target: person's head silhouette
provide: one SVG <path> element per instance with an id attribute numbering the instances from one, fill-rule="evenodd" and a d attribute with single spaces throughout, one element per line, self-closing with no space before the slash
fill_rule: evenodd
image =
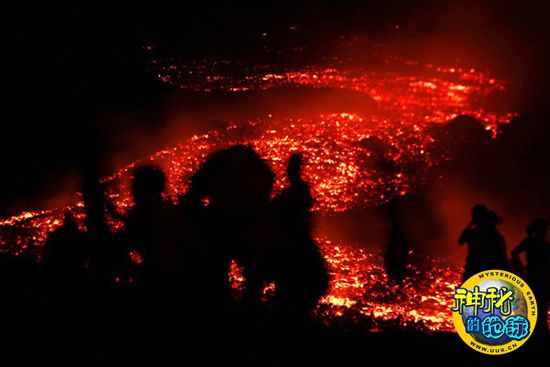
<path id="1" fill-rule="evenodd" d="M 297 153 L 293 153 L 295 154 L 292 154 L 289 160 L 287 168 L 287 174 L 289 179 L 291 183 L 294 182 L 301 180 L 301 176 L 302 158 L 301 154 Z"/>
<path id="2" fill-rule="evenodd" d="M 66 227 L 75 227 L 76 229 L 77 225 L 74 216 L 74 214 L 70 211 L 65 211 L 64 214 L 63 226 Z"/>
<path id="3" fill-rule="evenodd" d="M 191 190 L 203 197 L 208 198 L 210 203 L 209 207 L 218 210 L 230 210 L 234 214 L 239 213 L 248 215 L 268 204 L 274 181 L 274 174 L 269 166 L 251 147 L 243 145 L 234 145 L 228 148 L 212 153 L 194 175 L 192 179 Z"/>
<path id="4" fill-rule="evenodd" d="M 472 217 L 472 223 L 478 225 L 484 221 L 489 211 L 485 205 L 483 204 L 478 204 L 473 207 L 471 215 Z"/>
<path id="5" fill-rule="evenodd" d="M 502 219 L 498 216 L 496 212 L 492 210 L 489 210 L 487 213 L 486 219 L 485 220 L 485 224 L 489 227 L 495 227 L 502 222 Z"/>
<path id="6" fill-rule="evenodd" d="M 544 218 L 536 218 L 533 222 L 526 227 L 526 231 L 529 237 L 544 238 L 546 237 L 549 225 L 550 225 L 548 220 Z"/>
<path id="7" fill-rule="evenodd" d="M 481 227 L 488 228 L 495 227 L 503 221 L 493 210 L 489 210 L 484 204 L 478 204 L 473 207 L 472 212 L 472 216 L 471 223 L 476 225 L 477 227 Z"/>
<path id="8" fill-rule="evenodd" d="M 136 168 L 133 173 L 132 194 L 136 205 L 142 205 L 163 200 L 162 199 L 162 193 L 164 192 L 166 184 L 166 179 L 164 174 L 160 168 L 149 165 L 143 165 Z"/>

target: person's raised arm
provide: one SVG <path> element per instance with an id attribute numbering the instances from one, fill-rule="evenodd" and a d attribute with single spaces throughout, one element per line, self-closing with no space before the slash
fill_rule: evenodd
<path id="1" fill-rule="evenodd" d="M 467 226 L 462 232 L 458 240 L 459 245 L 463 245 L 467 242 L 469 241 L 473 224 L 471 221 Z"/>

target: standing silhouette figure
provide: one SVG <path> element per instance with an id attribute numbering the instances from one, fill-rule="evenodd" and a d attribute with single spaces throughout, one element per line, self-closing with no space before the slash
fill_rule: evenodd
<path id="1" fill-rule="evenodd" d="M 471 220 L 460 236 L 458 241 L 460 245 L 468 244 L 468 253 L 463 275 L 464 280 L 481 271 L 493 269 L 506 270 L 508 267 L 506 252 L 506 247 L 504 238 L 497 229 L 497 225 L 501 223 L 501 220 L 495 212 L 488 209 L 484 204 L 478 204 L 473 207 Z"/>
<path id="2" fill-rule="evenodd" d="M 47 270 L 49 275 L 53 277 L 53 281 L 57 283 L 65 283 L 61 285 L 69 286 L 72 283 L 82 280 L 85 274 L 86 248 L 86 238 L 84 233 L 79 229 L 72 212 L 65 212 L 63 224 L 51 233 L 49 235 L 44 245 L 42 255 L 43 263 Z"/>
<path id="3" fill-rule="evenodd" d="M 546 333 L 548 332 L 548 323 L 547 319 L 549 298 L 550 294 L 550 244 L 546 239 L 549 225 L 549 221 L 544 218 L 537 218 L 530 224 L 526 228 L 527 237 L 512 251 L 512 258 L 517 263 L 521 263 L 520 254 L 525 253 L 527 262 L 526 267 L 529 284 L 533 291 L 537 300 L 538 312 L 538 318 L 537 322 L 539 331 Z"/>
<path id="4" fill-rule="evenodd" d="M 84 221 L 86 228 L 86 235 L 88 243 L 86 251 L 86 256 L 88 263 L 88 271 L 96 284 L 102 288 L 106 288 L 113 284 L 114 276 L 114 268 L 119 257 L 115 248 L 111 231 L 106 221 L 105 212 L 107 202 L 104 187 L 100 180 L 99 167 L 98 169 L 99 161 L 94 157 L 90 157 L 83 163 L 82 172 L 83 181 L 82 188 L 82 195 L 84 203 L 85 216 Z"/>
<path id="5" fill-rule="evenodd" d="M 301 178 L 302 158 L 300 154 L 294 154 L 290 157 L 287 169 L 287 176 L 290 184 L 272 201 L 275 222 L 280 244 L 277 248 L 277 253 L 272 257 L 276 286 L 274 301 L 274 307 L 280 312 L 299 317 L 307 315 L 315 306 L 328 289 L 329 278 L 324 259 L 312 237 L 311 230 L 311 210 L 314 204 L 309 185 Z"/>
<path id="6" fill-rule="evenodd" d="M 399 281 L 405 277 L 409 249 L 408 240 L 402 225 L 399 210 L 399 199 L 393 199 L 387 206 L 387 210 L 390 227 L 388 242 L 384 258 L 384 263 L 386 272 L 390 278 Z"/>
<path id="7" fill-rule="evenodd" d="M 144 286 L 151 291 L 158 292 L 164 289 L 167 296 L 172 292 L 182 287 L 183 279 L 182 271 L 183 263 L 179 231 L 181 223 L 179 214 L 171 202 L 163 198 L 166 184 L 166 179 L 162 170 L 154 166 L 145 165 L 137 167 L 134 171 L 132 185 L 132 194 L 134 201 L 134 205 L 128 212 L 122 237 L 126 252 L 130 250 L 138 251 L 143 257 L 142 281 Z"/>

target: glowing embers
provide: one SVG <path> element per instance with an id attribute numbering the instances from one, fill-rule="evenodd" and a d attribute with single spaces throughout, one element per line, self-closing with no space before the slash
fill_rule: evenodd
<path id="1" fill-rule="evenodd" d="M 275 192 L 285 185 L 284 170 L 286 162 L 292 152 L 303 152 L 305 160 L 304 177 L 311 185 L 316 198 L 315 211 L 327 213 L 386 202 L 392 198 L 421 189 L 433 166 L 446 158 L 436 149 L 437 141 L 433 132 L 434 122 L 445 122 L 463 113 L 477 118 L 492 130 L 497 122 L 507 122 L 515 115 L 511 112 L 497 113 L 483 107 L 483 99 L 492 93 L 505 90 L 504 84 L 484 73 L 471 69 L 443 68 L 404 61 L 396 62 L 407 66 L 407 71 L 348 69 L 339 66 L 339 60 L 333 60 L 334 65 L 310 65 L 298 69 L 272 70 L 265 66 L 253 66 L 231 62 L 178 64 L 164 65 L 157 61 L 158 77 L 170 84 L 199 91 L 223 90 L 229 92 L 262 90 L 289 86 L 327 87 L 355 91 L 372 97 L 378 105 L 378 112 L 366 116 L 344 113 L 289 119 L 270 117 L 229 124 L 227 128 L 196 135 L 176 146 L 159 151 L 144 160 L 162 166 L 169 179 L 168 195 L 174 200 L 185 191 L 191 175 L 212 151 L 234 144 L 248 144 L 270 163 L 277 175 Z M 318 316 L 329 322 L 358 324 L 371 330 L 389 327 L 429 330 L 453 330 L 448 320 L 449 304 L 453 286 L 459 282 L 459 270 L 434 259 L 417 259 L 409 268 L 410 276 L 401 285 L 388 280 L 383 269 L 381 256 L 347 245 L 319 239 L 333 278 L 330 293 L 323 299 L 317 310 Z M 0 221 L 0 251 L 9 251 L 16 254 L 35 252 L 37 257 L 48 233 L 61 223 L 63 208 L 38 212 L 28 212 Z M 108 197 L 122 213 L 131 203 L 128 185 L 130 170 L 139 162 L 134 162 L 104 180 Z M 75 204 L 70 207 L 82 225 L 83 219 L 83 203 L 75 196 Z M 120 228 L 121 222 L 109 218 L 112 229 Z M 231 280 L 239 281 L 238 272 L 234 265 Z M 384 64 L 397 61 L 381 57 Z M 136 262 L 142 261 L 134 256 Z"/>
<path id="2" fill-rule="evenodd" d="M 503 92 L 507 89 L 504 83 L 492 77 L 487 73 L 474 69 L 437 67 L 389 57 L 381 54 L 373 54 L 363 62 L 355 62 L 360 65 L 372 62 L 393 66 L 378 69 L 343 66 L 344 62 L 338 58 L 328 60 L 321 60 L 319 65 L 313 64 L 297 67 L 276 67 L 265 65 L 254 65 L 226 60 L 215 61 L 171 62 L 167 64 L 161 60 L 156 60 L 154 68 L 162 81 L 182 88 L 203 92 L 218 90 L 232 92 L 265 90 L 283 87 L 305 87 L 343 89 L 368 95 L 378 103 L 379 112 L 377 117 L 398 119 L 408 126 L 420 122 L 446 122 L 462 114 L 473 116 L 492 129 L 496 126 L 497 122 L 509 122 L 515 114 L 511 111 L 503 112 L 491 111 L 484 102 L 485 97 L 497 92 Z"/>
<path id="3" fill-rule="evenodd" d="M 304 153 L 306 165 L 304 175 L 311 184 L 317 200 L 315 210 L 326 213 L 364 206 L 368 203 L 380 204 L 397 195 L 403 195 L 420 187 L 430 170 L 442 158 L 431 151 L 436 142 L 429 132 L 427 123 L 418 123 L 411 127 L 400 121 L 387 119 L 365 118 L 348 114 L 335 114 L 313 119 L 282 120 L 271 118 L 230 125 L 225 129 L 197 135 L 174 147 L 157 152 L 143 161 L 161 165 L 169 179 L 168 194 L 174 199 L 186 190 L 189 178 L 210 152 L 237 143 L 250 144 L 270 163 L 277 174 L 276 191 L 284 186 L 284 168 L 291 152 L 300 151 Z M 322 240 L 321 245 L 333 277 L 332 289 L 318 307 L 319 317 L 328 322 L 357 324 L 372 330 L 383 328 L 414 328 L 433 330 L 451 330 L 446 323 L 447 302 L 445 291 L 459 279 L 459 273 L 436 261 L 426 260 L 411 267 L 412 278 L 399 285 L 388 281 L 383 270 L 381 257 L 353 247 Z M 24 214 L 1 221 L 0 240 L 13 253 L 27 252 L 31 248 L 39 249 L 48 233 L 61 223 L 63 207 L 56 210 Z M 121 212 L 131 205 L 130 192 L 128 185 L 131 169 L 141 162 L 134 162 L 104 180 L 107 196 Z M 81 222 L 83 218 L 83 203 L 76 198 L 72 208 Z M 113 228 L 120 228 L 120 222 L 109 220 Z"/>
<path id="4" fill-rule="evenodd" d="M 317 239 L 328 264 L 331 277 L 330 291 L 322 300 L 314 313 L 327 324 L 340 324 L 345 327 L 358 327 L 372 330 L 395 329 L 426 331 L 455 331 L 449 312 L 453 302 L 452 296 L 455 288 L 460 282 L 460 269 L 455 266 L 450 266 L 440 259 L 412 256 L 412 263 L 407 267 L 408 275 L 402 282 L 391 281 L 387 276 L 383 267 L 383 260 L 380 254 L 367 252 L 362 248 L 342 243 L 337 243 L 324 239 Z M 244 280 L 241 269 L 233 261 L 229 278 L 236 296 L 241 293 Z M 270 284 L 264 292 L 268 294 L 277 288 Z"/>
<path id="5" fill-rule="evenodd" d="M 453 331 L 453 325 L 448 316 L 449 308 L 452 304 L 452 293 L 455 287 L 460 281 L 460 268 L 452 266 L 437 258 L 412 256 L 411 265 L 407 267 L 408 275 L 400 284 L 388 278 L 383 267 L 383 259 L 381 254 L 368 252 L 362 248 L 329 241 L 325 239 L 319 239 L 325 258 L 330 265 L 332 280 L 331 291 L 324 299 L 318 309 L 325 319 L 337 323 L 361 325 L 370 329 L 399 328 L 410 330 L 414 329 L 432 331 Z"/>
<path id="6" fill-rule="evenodd" d="M 252 121 L 237 125 L 233 124 L 224 130 L 197 135 L 173 148 L 160 151 L 150 156 L 148 160 L 163 167 L 168 176 L 170 184 L 168 194 L 175 198 L 186 190 L 188 179 L 210 152 L 234 144 L 244 144 L 252 146 L 272 167 L 276 173 L 275 193 L 285 185 L 285 168 L 288 157 L 294 152 L 303 152 L 305 161 L 304 178 L 311 184 L 316 201 L 315 210 L 325 212 L 343 211 L 370 203 L 374 204 L 383 203 L 397 195 L 404 195 L 422 184 L 431 168 L 440 159 L 431 155 L 431 147 L 435 140 L 425 131 L 425 124 L 415 125 L 414 129 L 407 129 L 398 122 L 365 119 L 348 114 L 322 116 L 320 121 L 308 119 L 269 119 Z M 122 209 L 129 204 L 127 177 L 133 164 L 107 179 L 109 196 Z"/>
<path id="7" fill-rule="evenodd" d="M 253 65 L 228 61 L 180 63 L 174 62 L 169 64 L 157 60 L 153 65 L 159 77 L 171 84 L 200 91 L 217 90 L 261 90 L 283 86 L 330 87 L 355 91 L 368 95 L 378 102 L 378 113 L 365 116 L 343 113 L 306 118 L 282 119 L 272 117 L 230 124 L 227 128 L 194 136 L 178 145 L 158 152 L 146 159 L 162 166 L 170 180 L 169 194 L 174 199 L 186 189 L 188 179 L 210 152 L 237 143 L 251 145 L 270 163 L 277 174 L 276 190 L 284 186 L 284 165 L 291 152 L 300 151 L 305 155 L 305 178 L 311 183 L 316 199 L 315 210 L 323 212 L 343 211 L 368 204 L 383 203 L 398 195 L 405 195 L 422 187 L 432 167 L 443 159 L 441 152 L 435 154 L 436 139 L 433 132 L 434 122 L 446 121 L 460 114 L 473 115 L 492 129 L 497 121 L 506 122 L 512 118 L 513 112 L 497 113 L 483 107 L 483 99 L 492 93 L 506 90 L 503 83 L 478 70 L 438 67 L 373 53 L 380 68 L 374 69 L 346 68 L 342 59 L 320 60 L 321 64 L 275 70 L 265 65 Z M 23 213 L 0 222 L 0 245 L 6 250 L 18 253 L 27 247 L 41 246 L 48 232 L 60 224 L 62 208 L 50 211 Z M 104 181 L 108 187 L 108 196 L 122 212 L 131 204 L 127 185 L 128 171 L 138 162 L 134 162 Z M 82 218 L 82 203 L 76 198 L 72 209 Z M 114 228 L 119 227 L 120 222 L 110 221 Z"/>

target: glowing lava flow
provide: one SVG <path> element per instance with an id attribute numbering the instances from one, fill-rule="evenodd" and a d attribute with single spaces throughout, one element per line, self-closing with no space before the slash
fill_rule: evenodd
<path id="1" fill-rule="evenodd" d="M 424 65 L 408 61 L 398 61 L 383 55 L 371 55 L 384 65 L 397 64 L 397 68 L 370 70 L 366 68 L 342 68 L 343 61 L 338 59 L 326 62 L 322 65 L 314 65 L 298 68 L 261 66 L 229 61 L 195 61 L 190 63 L 174 60 L 154 60 L 154 70 L 160 80 L 184 89 L 206 92 L 218 90 L 232 92 L 254 91 L 271 89 L 279 87 L 306 87 L 344 89 L 368 95 L 378 103 L 378 121 L 404 122 L 410 129 L 414 124 L 446 122 L 460 115 L 469 115 L 479 120 L 486 126 L 493 128 L 496 124 L 509 122 L 515 114 L 509 111 L 499 113 L 487 110 L 485 98 L 491 94 L 506 91 L 505 84 L 486 73 L 473 68 L 439 67 L 429 64 Z"/>
<path id="2" fill-rule="evenodd" d="M 342 322 L 348 325 L 359 325 L 372 330 L 387 328 L 397 328 L 436 331 L 454 331 L 449 312 L 452 303 L 452 293 L 457 284 L 460 284 L 460 270 L 457 266 L 446 264 L 442 259 L 412 256 L 412 260 L 408 268 L 409 275 L 400 284 L 388 278 L 383 267 L 383 259 L 381 254 L 369 252 L 360 247 L 323 239 L 318 239 L 331 270 L 332 280 L 332 291 L 323 299 L 317 311 L 324 319 L 334 322 Z"/>
<path id="3" fill-rule="evenodd" d="M 368 252 L 362 247 L 333 241 L 323 238 L 316 238 L 328 264 L 331 277 L 331 291 L 322 299 L 314 314 L 328 324 L 338 324 L 345 328 L 356 327 L 373 331 L 387 329 L 401 329 L 409 331 L 454 331 L 453 324 L 448 312 L 453 304 L 452 295 L 456 285 L 460 284 L 461 272 L 457 266 L 446 264 L 442 259 L 425 257 L 411 256 L 411 263 L 408 267 L 408 276 L 401 282 L 396 282 L 388 278 L 384 269 L 382 254 Z M 233 262 L 230 274 L 230 282 L 237 298 L 242 294 L 243 277 L 241 268 Z M 264 291 L 267 300 L 276 285 L 271 284 Z"/>
<path id="4" fill-rule="evenodd" d="M 277 175 L 276 191 L 285 186 L 285 171 L 286 161 L 292 152 L 303 152 L 307 164 L 304 170 L 304 177 L 313 187 L 317 201 L 314 209 L 324 212 L 344 211 L 368 203 L 383 203 L 395 195 L 405 195 L 411 187 L 420 186 L 430 168 L 437 162 L 430 150 L 434 140 L 419 127 L 411 130 L 383 122 L 372 124 L 355 114 L 322 115 L 318 120 L 294 119 L 272 119 L 251 121 L 240 125 L 231 124 L 223 131 L 216 131 L 194 136 L 186 142 L 169 149 L 160 151 L 150 156 L 148 160 L 164 168 L 171 183 L 168 194 L 175 197 L 186 190 L 187 180 L 209 153 L 213 150 L 239 143 L 250 145 L 265 159 L 270 163 Z M 388 142 L 388 148 L 384 153 L 385 159 L 392 161 L 392 169 L 382 169 L 374 164 L 374 156 L 380 154 L 365 143 L 371 136 Z M 110 191 L 110 197 L 117 198 L 119 206 L 128 206 L 129 200 L 127 188 L 114 185 Z M 132 164 L 110 178 L 125 185 Z"/>
<path id="5" fill-rule="evenodd" d="M 351 90 L 370 95 L 378 104 L 378 113 L 365 116 L 346 112 L 305 118 L 285 119 L 270 117 L 228 124 L 227 128 L 196 135 L 178 145 L 153 154 L 143 161 L 132 163 L 104 180 L 108 198 L 123 212 L 131 203 L 128 187 L 131 168 L 142 162 L 152 162 L 164 168 L 170 182 L 168 193 L 173 199 L 186 190 L 188 179 L 208 154 L 215 150 L 237 143 L 250 145 L 271 164 L 277 175 L 276 191 L 285 185 L 284 168 L 289 155 L 296 151 L 303 152 L 306 164 L 304 176 L 311 184 L 316 198 L 315 210 L 322 213 L 341 211 L 370 204 L 381 204 L 398 195 L 405 195 L 421 187 L 432 167 L 447 158 L 436 152 L 437 139 L 433 131 L 433 122 L 444 122 L 461 114 L 473 115 L 491 130 L 497 122 L 509 122 L 514 113 L 498 113 L 482 108 L 484 98 L 505 88 L 503 83 L 473 69 L 441 68 L 414 64 L 414 72 L 374 71 L 311 66 L 295 70 L 269 70 L 265 67 L 236 67 L 230 63 L 201 63 L 167 65 L 157 60 L 155 65 L 159 78 L 168 83 L 200 91 L 222 90 L 226 91 L 261 90 L 284 86 L 328 87 Z M 409 269 L 412 276 L 400 285 L 388 281 L 383 270 L 381 257 L 356 247 L 321 239 L 319 243 L 330 266 L 333 279 L 331 290 L 319 306 L 318 314 L 326 320 L 352 320 L 371 329 L 391 325 L 407 328 L 414 327 L 430 330 L 452 330 L 448 316 L 451 288 L 459 282 L 459 270 L 434 259 L 417 259 Z M 0 249 L 20 255 L 40 248 L 49 232 L 60 224 L 64 208 L 29 213 L 0 220 Z M 83 203 L 77 197 L 71 209 L 80 220 L 83 216 Z M 220 65 L 232 70 L 223 74 Z M 113 221 L 113 227 L 118 228 L 120 224 Z"/>

